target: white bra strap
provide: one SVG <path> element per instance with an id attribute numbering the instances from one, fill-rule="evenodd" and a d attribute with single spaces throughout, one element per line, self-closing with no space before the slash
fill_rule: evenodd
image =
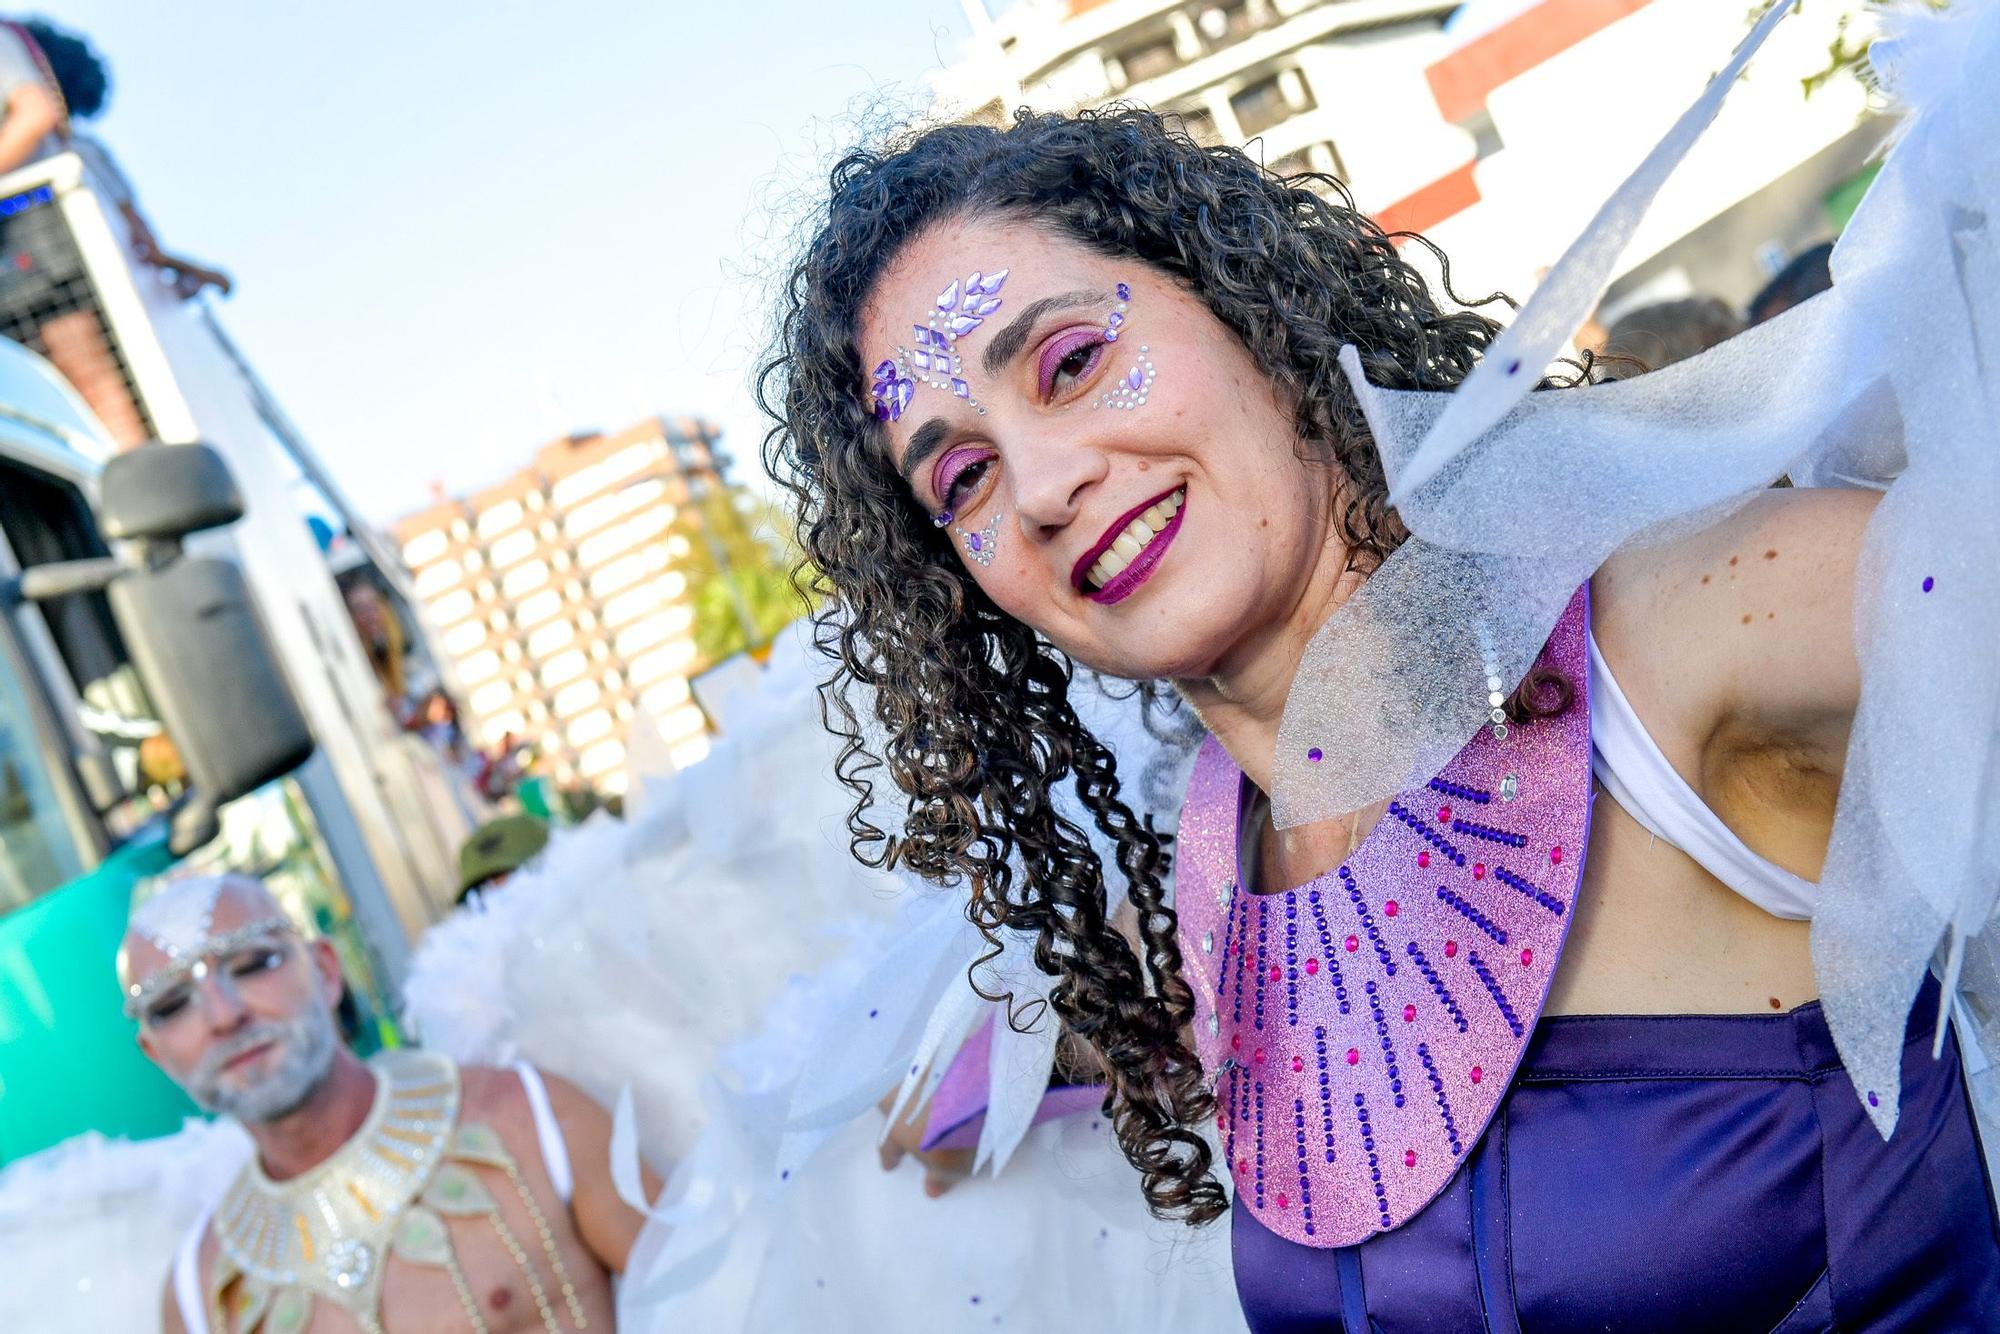
<path id="1" fill-rule="evenodd" d="M 545 1169 L 560 1201 L 566 1206 L 571 1203 L 574 1189 L 573 1176 L 561 1127 L 553 1111 L 544 1081 L 538 1071 L 526 1062 L 516 1061 L 513 1067 L 520 1079 L 531 1108 Z"/>
<path id="2" fill-rule="evenodd" d="M 203 1296 L 199 1261 L 201 1245 L 214 1211 L 212 1204 L 202 1211 L 184 1237 L 176 1252 L 172 1274 L 173 1288 L 182 1323 L 189 1334 L 209 1334 L 208 1310 Z"/>
<path id="3" fill-rule="evenodd" d="M 1776 917 L 1801 920 L 1812 918 L 1817 902 L 1817 885 L 1769 861 L 1748 847 L 1709 807 L 1673 767 L 1644 726 L 1611 673 L 1592 635 L 1588 640 L 1592 710 L 1593 771 L 1606 792 L 1642 827 L 1688 856 L 1732 890 Z"/>

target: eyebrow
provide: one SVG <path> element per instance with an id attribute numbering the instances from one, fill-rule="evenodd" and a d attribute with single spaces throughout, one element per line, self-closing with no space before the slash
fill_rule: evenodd
<path id="1" fill-rule="evenodd" d="M 901 464 L 900 471 L 906 483 L 915 491 L 915 473 L 926 460 L 940 449 L 949 436 L 951 426 L 943 417 L 932 417 L 914 432 Z"/>
<path id="2" fill-rule="evenodd" d="M 1053 312 L 1076 309 L 1102 303 L 1107 295 L 1101 290 L 1081 289 L 1043 298 L 1029 305 L 990 341 L 982 357 L 982 366 L 987 376 L 997 376 L 1023 350 L 1037 322 L 1043 317 Z"/>

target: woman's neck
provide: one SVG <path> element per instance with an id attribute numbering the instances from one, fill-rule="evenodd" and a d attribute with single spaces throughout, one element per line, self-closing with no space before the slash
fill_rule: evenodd
<path id="1" fill-rule="evenodd" d="M 1175 681 L 1175 686 L 1242 771 L 1260 791 L 1269 792 L 1280 720 L 1305 649 L 1315 633 L 1363 583 L 1367 576 L 1348 567 L 1349 550 L 1330 534 L 1320 545 L 1320 557 L 1283 610 L 1241 640 L 1209 675 Z"/>

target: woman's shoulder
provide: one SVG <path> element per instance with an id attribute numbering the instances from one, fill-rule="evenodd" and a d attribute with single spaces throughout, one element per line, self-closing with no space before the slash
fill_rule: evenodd
<path id="1" fill-rule="evenodd" d="M 1856 566 L 1879 492 L 1838 488 L 1773 488 L 1707 528 L 1669 541 L 1619 550 L 1593 576 L 1593 629 L 1608 665 L 1636 704 L 1650 699 L 1662 721 L 1698 741 L 1727 719 L 1762 723 L 1781 731 L 1824 730 L 1829 717 L 1850 718 L 1859 686 L 1853 616 Z"/>

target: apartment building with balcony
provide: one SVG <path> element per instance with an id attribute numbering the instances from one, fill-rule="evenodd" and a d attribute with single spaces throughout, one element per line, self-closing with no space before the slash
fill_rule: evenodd
<path id="1" fill-rule="evenodd" d="M 1130 102 L 1180 114 L 1197 140 L 1241 145 L 1275 171 L 1328 171 L 1386 228 L 1424 232 L 1451 256 L 1453 285 L 1468 297 L 1499 290 L 1524 298 L 1624 177 L 1695 97 L 1748 29 L 1753 7 L 1736 0 L 1046 0 L 964 0 L 974 31 L 961 60 L 931 77 L 940 116 L 1003 124 L 1017 107 L 1064 111 Z M 1620 263 L 1612 302 L 1707 292 L 1741 304 L 1790 255 L 1833 234 L 1842 219 L 1839 206 L 1889 129 L 1857 81 L 1846 75 L 1803 88 L 1838 44 L 1865 41 L 1868 23 L 1858 3 L 1806 7 L 1780 27 Z"/>
<path id="2" fill-rule="evenodd" d="M 679 768 L 698 761 L 708 751 L 707 719 L 693 699 L 688 678 L 708 665 L 698 645 L 696 581 L 716 564 L 713 528 L 735 514 L 715 425 L 697 419 L 656 417 L 615 434 L 583 433 L 556 440 L 537 450 L 529 464 L 496 486 L 438 502 L 392 525 L 422 606 L 461 693 L 467 732 L 481 747 L 532 744 L 556 781 L 616 792 L 624 788 L 628 730 L 637 714 L 649 715 Z"/>

